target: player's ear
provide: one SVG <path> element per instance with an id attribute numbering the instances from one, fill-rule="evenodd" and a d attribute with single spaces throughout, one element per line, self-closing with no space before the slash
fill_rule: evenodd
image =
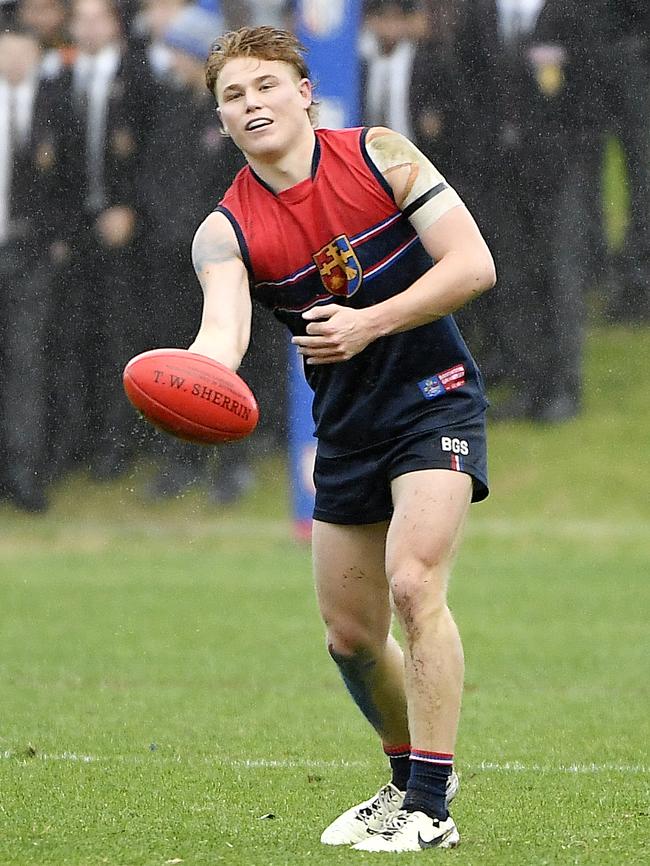
<path id="1" fill-rule="evenodd" d="M 221 107 L 217 106 L 216 112 L 219 120 L 220 133 L 225 137 L 230 137 L 230 134 L 223 120 L 221 112 Z"/>
<path id="2" fill-rule="evenodd" d="M 307 108 L 312 104 L 313 100 L 313 86 L 310 80 L 306 78 L 302 78 L 298 83 L 298 90 L 301 96 L 305 99 Z"/>

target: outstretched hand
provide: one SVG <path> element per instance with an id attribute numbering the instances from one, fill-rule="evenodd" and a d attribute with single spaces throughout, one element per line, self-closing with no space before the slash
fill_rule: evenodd
<path id="1" fill-rule="evenodd" d="M 310 365 L 329 364 L 348 360 L 362 351 L 376 336 L 370 327 L 366 310 L 346 307 L 335 304 L 329 304 L 322 306 L 316 306 L 301 315 L 308 323 L 305 336 L 293 336 L 292 341 L 298 348 L 298 352 L 306 358 L 306 363 Z"/>

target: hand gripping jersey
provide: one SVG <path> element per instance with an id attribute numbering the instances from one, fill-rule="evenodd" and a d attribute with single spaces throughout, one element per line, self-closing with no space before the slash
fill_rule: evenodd
<path id="1" fill-rule="evenodd" d="M 364 129 L 338 130 L 317 130 L 311 177 L 276 195 L 248 166 L 241 170 L 218 207 L 233 225 L 250 278 L 252 296 L 268 308 L 297 336 L 307 333 L 301 313 L 317 304 L 336 303 L 362 309 L 404 291 L 433 264 L 406 215 L 397 207 L 390 188 L 367 154 Z M 349 452 L 400 436 L 464 420 L 482 411 L 487 406 L 478 369 L 451 315 L 408 331 L 380 338 L 349 361 L 319 366 L 304 365 L 307 380 L 314 392 L 313 411 L 317 437 L 334 451 Z"/>

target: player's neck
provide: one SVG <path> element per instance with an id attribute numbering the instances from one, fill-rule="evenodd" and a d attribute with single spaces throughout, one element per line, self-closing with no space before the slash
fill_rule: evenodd
<path id="1" fill-rule="evenodd" d="M 311 176 L 312 163 L 315 144 L 315 134 L 313 129 L 310 127 L 291 147 L 285 154 L 270 156 L 268 160 L 264 160 L 257 157 L 248 157 L 249 163 L 257 175 L 276 192 L 281 192 L 292 187 Z"/>

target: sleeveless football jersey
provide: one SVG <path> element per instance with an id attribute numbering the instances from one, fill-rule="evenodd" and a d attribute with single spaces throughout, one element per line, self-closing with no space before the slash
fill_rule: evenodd
<path id="1" fill-rule="evenodd" d="M 397 206 L 389 186 L 366 153 L 366 129 L 317 130 L 311 177 L 280 193 L 273 192 L 248 166 L 241 170 L 217 208 L 229 219 L 236 233 L 254 297 L 286 324 L 295 336 L 307 333 L 301 313 L 317 304 L 337 303 L 359 309 L 376 304 L 406 289 L 433 264 L 408 219 Z M 319 366 L 304 365 L 307 380 L 314 392 L 313 411 L 317 437 L 335 453 L 360 449 L 398 436 L 429 429 L 471 417 L 487 406 L 479 371 L 451 315 L 408 331 L 380 338 L 349 361 Z"/>

